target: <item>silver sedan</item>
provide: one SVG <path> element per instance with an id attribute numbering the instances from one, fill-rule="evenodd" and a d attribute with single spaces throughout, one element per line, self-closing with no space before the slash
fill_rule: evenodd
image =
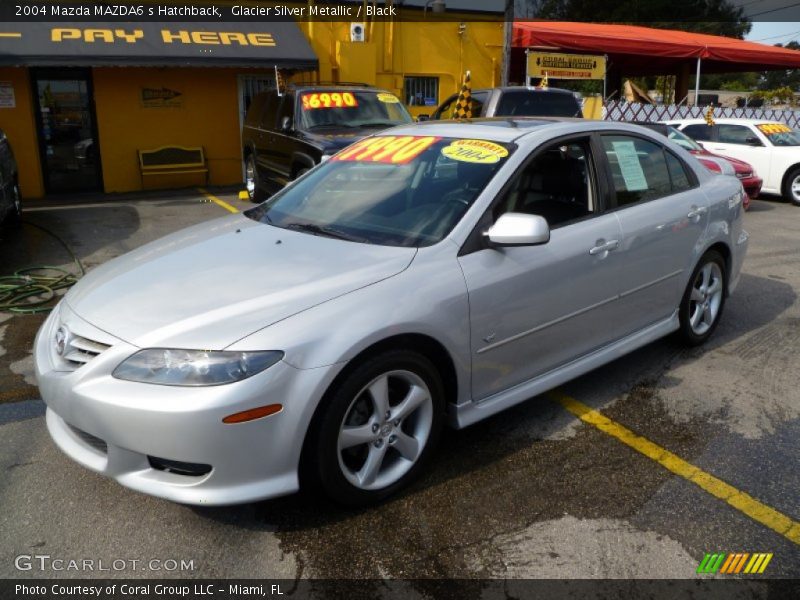
<path id="1" fill-rule="evenodd" d="M 40 329 L 35 345 L 36 372 L 53 440 L 72 459 L 135 490 L 185 503 L 217 505 L 247 502 L 291 493 L 310 483 L 338 502 L 357 506 L 378 501 L 406 486 L 429 462 L 443 426 L 464 427 L 528 399 L 674 331 L 689 344 L 702 344 L 718 325 L 726 299 L 736 286 L 749 239 L 742 227 L 742 187 L 734 177 L 712 175 L 684 150 L 663 137 L 632 125 L 586 121 L 499 119 L 403 126 L 353 144 L 249 211 L 198 225 L 149 244 L 93 270 L 69 292 Z"/>

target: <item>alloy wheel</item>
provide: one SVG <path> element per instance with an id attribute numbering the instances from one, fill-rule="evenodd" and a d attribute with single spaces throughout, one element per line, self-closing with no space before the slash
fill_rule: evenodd
<path id="1" fill-rule="evenodd" d="M 792 200 L 795 204 L 800 204 L 800 174 L 798 174 L 792 181 L 790 185 L 790 189 Z"/>
<path id="2" fill-rule="evenodd" d="M 698 335 L 703 335 L 713 326 L 719 314 L 723 293 L 723 277 L 721 267 L 715 262 L 708 262 L 700 269 L 695 278 L 691 292 L 689 310 L 689 322 L 693 332 Z"/>
<path id="3" fill-rule="evenodd" d="M 340 426 L 337 447 L 339 467 L 347 480 L 354 486 L 363 490 L 376 490 L 388 487 L 402 478 L 414 465 L 422 454 L 432 430 L 434 410 L 431 392 L 423 379 L 411 371 L 395 370 L 382 374 L 374 379 L 357 394 L 347 410 Z"/>
<path id="4" fill-rule="evenodd" d="M 251 200 L 255 194 L 256 183 L 255 176 L 255 165 L 252 156 L 249 156 L 246 162 L 245 171 L 245 180 L 246 190 Z"/>

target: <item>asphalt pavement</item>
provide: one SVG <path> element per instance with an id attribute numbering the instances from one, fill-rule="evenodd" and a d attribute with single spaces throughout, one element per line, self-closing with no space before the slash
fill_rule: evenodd
<path id="1" fill-rule="evenodd" d="M 692 578 L 706 553 L 773 553 L 763 577 L 800 577 L 800 377 L 800 209 L 775 199 L 754 201 L 744 220 L 752 239 L 739 288 L 729 300 L 719 328 L 706 347 L 687 349 L 672 339 L 663 339 L 563 386 L 465 430 L 446 432 L 430 471 L 407 492 L 374 509 L 345 511 L 307 494 L 236 507 L 199 509 L 137 494 L 66 459 L 49 438 L 32 372 L 31 345 L 43 315 L 0 315 L 0 577 L 106 577 L 109 573 L 134 577 L 393 578 Z M 231 192 L 169 194 L 31 204 L 25 220 L 57 233 L 88 269 L 174 230 L 249 206 Z M 27 225 L 0 238 L 0 276 L 30 265 L 71 265 L 61 243 L 41 229 Z M 56 570 L 55 560 L 91 561 L 92 569 Z"/>

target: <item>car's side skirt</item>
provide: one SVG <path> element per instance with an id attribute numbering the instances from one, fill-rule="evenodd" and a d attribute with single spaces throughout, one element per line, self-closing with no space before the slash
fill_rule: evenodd
<path id="1" fill-rule="evenodd" d="M 469 402 L 456 406 L 451 406 L 449 421 L 451 426 L 458 429 L 468 426 L 531 398 L 597 368 L 630 352 L 679 329 L 679 319 L 677 309 L 670 317 L 647 327 L 558 368 L 477 402 Z"/>

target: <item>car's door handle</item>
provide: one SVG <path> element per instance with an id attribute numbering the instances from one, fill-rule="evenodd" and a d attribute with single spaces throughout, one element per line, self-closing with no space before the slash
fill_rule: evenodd
<path id="1" fill-rule="evenodd" d="M 687 218 L 692 219 L 697 219 L 706 213 L 708 209 L 705 207 L 699 207 L 693 206 L 689 213 L 687 214 Z"/>
<path id="2" fill-rule="evenodd" d="M 616 249 L 619 245 L 619 240 L 610 240 L 606 241 L 598 240 L 597 245 L 593 247 L 589 250 L 589 255 L 596 255 Z"/>

